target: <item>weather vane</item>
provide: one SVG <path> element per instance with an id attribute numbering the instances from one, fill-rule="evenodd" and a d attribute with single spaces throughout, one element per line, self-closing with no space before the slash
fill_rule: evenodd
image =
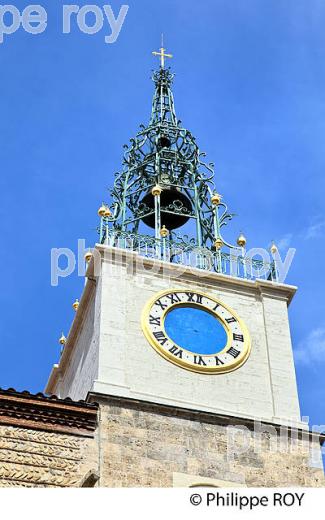
<path id="1" fill-rule="evenodd" d="M 164 48 L 163 35 L 162 36 L 160 52 L 153 51 L 152 54 L 155 56 L 160 56 L 161 68 L 164 69 L 165 63 L 165 58 L 172 58 L 173 56 L 174 55 L 165 53 L 166 49 Z"/>

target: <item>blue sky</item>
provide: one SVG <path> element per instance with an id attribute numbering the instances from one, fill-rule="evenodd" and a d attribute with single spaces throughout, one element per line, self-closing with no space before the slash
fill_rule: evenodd
<path id="1" fill-rule="evenodd" d="M 116 44 L 105 44 L 104 37 L 109 33 L 108 26 L 96 35 L 84 35 L 74 24 L 70 35 L 62 35 L 62 5 L 68 1 L 42 1 L 48 13 L 47 31 L 38 36 L 26 34 L 22 29 L 7 37 L 0 47 L 1 81 L 0 155 L 1 175 L 0 235 L 2 240 L 1 345 L 0 386 L 38 391 L 44 388 L 51 367 L 59 358 L 58 338 L 62 330 L 68 331 L 74 312 L 70 304 L 81 294 L 83 280 L 74 275 L 60 282 L 56 289 L 50 286 L 50 250 L 54 247 L 77 248 L 77 238 L 84 238 L 90 246 L 96 241 L 97 209 L 121 163 L 122 145 L 135 134 L 140 123 L 148 121 L 153 90 L 150 74 L 157 61 L 150 54 L 159 47 L 161 31 L 165 34 L 166 47 L 174 54 L 172 66 L 176 74 L 174 89 L 177 114 L 197 138 L 208 159 L 215 162 L 217 187 L 238 217 L 231 224 L 227 238 L 233 239 L 242 229 L 248 237 L 248 247 L 267 247 L 274 238 L 283 248 L 294 247 L 298 250 L 286 282 L 298 285 L 299 290 L 290 308 L 291 329 L 297 362 L 297 374 L 302 413 L 309 416 L 313 424 L 325 424 L 323 385 L 325 338 L 323 265 L 325 232 L 324 196 L 325 180 L 325 3 L 321 0 L 188 0 L 130 0 L 126 19 Z M 15 5 L 22 10 L 28 3 L 16 0 Z M 115 0 L 111 3 L 116 13 L 121 4 Z"/>

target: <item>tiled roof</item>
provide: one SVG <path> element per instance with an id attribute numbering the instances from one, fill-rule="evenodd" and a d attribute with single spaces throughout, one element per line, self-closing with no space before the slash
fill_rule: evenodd
<path id="1" fill-rule="evenodd" d="M 83 400 L 75 401 L 69 397 L 62 399 L 54 395 L 47 395 L 41 392 L 34 394 L 26 390 L 22 391 L 19 391 L 13 388 L 4 389 L 0 387 L 0 394 L 9 395 L 14 395 L 24 398 L 22 397 L 44 400 L 51 401 L 55 401 L 63 403 L 70 403 L 76 406 L 83 406 L 89 408 L 96 408 L 99 406 L 95 403 L 89 403 Z"/>
<path id="2" fill-rule="evenodd" d="M 4 425 L 58 432 L 65 433 L 71 433 L 79 435 L 92 435 L 97 426 L 97 415 L 98 405 L 95 403 L 88 403 L 84 401 L 73 401 L 71 398 L 61 399 L 55 396 L 47 396 L 42 393 L 33 394 L 28 391 L 20 392 L 12 388 L 7 389 L 0 389 L 0 424 Z"/>

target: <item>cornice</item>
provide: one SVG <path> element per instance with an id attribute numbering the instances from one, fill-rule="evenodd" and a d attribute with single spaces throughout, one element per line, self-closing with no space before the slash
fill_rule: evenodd
<path id="1" fill-rule="evenodd" d="M 297 287 L 292 285 L 278 283 L 262 279 L 250 280 L 200 269 L 191 266 L 187 266 L 180 264 L 174 264 L 156 259 L 143 257 L 134 251 L 130 251 L 101 244 L 96 244 L 95 248 L 101 255 L 103 261 L 113 260 L 115 264 L 126 265 L 131 263 L 137 268 L 141 268 L 145 271 L 152 272 L 152 266 L 156 267 L 154 273 L 159 275 L 163 273 L 167 276 L 175 277 L 184 280 L 199 283 L 208 283 L 236 291 L 244 291 L 286 300 L 288 306 L 291 302 L 293 297 L 297 291 Z M 88 267 L 86 276 L 91 277 L 97 276 L 94 270 L 94 260 L 92 259 Z"/>

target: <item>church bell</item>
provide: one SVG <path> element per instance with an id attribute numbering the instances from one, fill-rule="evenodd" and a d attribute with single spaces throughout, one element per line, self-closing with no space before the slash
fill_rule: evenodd
<path id="1" fill-rule="evenodd" d="M 160 196 L 161 218 L 161 225 L 166 227 L 169 230 L 177 229 L 182 226 L 188 221 L 190 217 L 186 215 L 187 211 L 190 215 L 192 212 L 192 204 L 189 198 L 177 188 L 170 186 L 164 186 Z M 154 196 L 150 190 L 144 197 L 141 202 L 154 211 L 155 205 Z M 145 224 L 154 229 L 155 227 L 155 214 L 150 214 L 142 219 Z"/>

